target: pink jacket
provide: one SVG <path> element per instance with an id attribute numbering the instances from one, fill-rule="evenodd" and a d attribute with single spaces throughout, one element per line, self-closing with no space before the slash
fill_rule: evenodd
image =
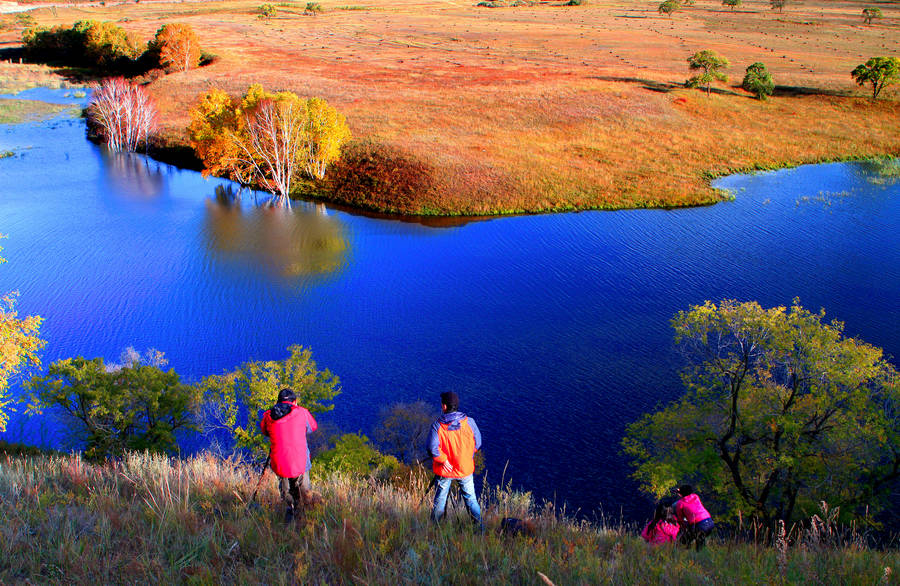
<path id="1" fill-rule="evenodd" d="M 679 526 L 673 523 L 669 523 L 665 521 L 659 521 L 650 533 L 650 523 L 647 524 L 641 534 L 641 537 L 650 544 L 661 544 L 675 541 L 679 530 Z"/>
<path id="2" fill-rule="evenodd" d="M 711 517 L 711 516 L 702 504 L 697 494 L 691 494 L 682 498 L 676 502 L 674 507 L 676 516 L 680 522 L 685 522 L 692 525 L 700 522 Z"/>

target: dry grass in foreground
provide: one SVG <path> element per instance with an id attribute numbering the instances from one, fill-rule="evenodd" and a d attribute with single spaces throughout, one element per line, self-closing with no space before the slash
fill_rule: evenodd
<path id="1" fill-rule="evenodd" d="M 900 8 L 883 5 L 884 18 L 866 26 L 861 19 L 862 2 L 844 0 L 789 3 L 782 14 L 770 9 L 768 0 L 748 0 L 734 11 L 713 0 L 700 0 L 669 18 L 656 13 L 657 2 L 626 3 L 615 0 L 592 0 L 582 7 L 550 2 L 512 8 L 484 8 L 467 1 L 374 0 L 358 6 L 324 1 L 319 16 L 304 16 L 304 2 L 277 4 L 275 18 L 257 19 L 258 1 L 220 2 L 142 3 L 35 10 L 31 13 L 42 24 L 68 23 L 85 18 L 115 21 L 146 39 L 164 22 L 186 22 L 197 30 L 204 48 L 220 57 L 210 66 L 157 79 L 149 87 L 162 105 L 167 141 L 183 141 L 188 109 L 198 94 L 215 85 L 241 95 L 251 83 L 323 97 L 345 114 L 357 139 L 356 157 L 333 175 L 338 183 L 319 186 L 320 195 L 361 207 L 416 214 L 487 214 L 597 208 L 679 206 L 712 203 L 724 196 L 709 187 L 709 178 L 737 170 L 781 167 L 809 162 L 900 154 L 900 111 L 895 92 L 874 103 L 852 82 L 850 71 L 869 57 L 896 53 L 900 36 Z M 710 96 L 680 87 L 688 75 L 686 58 L 701 49 L 713 49 L 731 60 L 731 82 Z M 746 66 L 758 60 L 766 64 L 776 80 L 776 94 L 767 102 L 759 102 L 738 88 Z M 365 168 L 381 171 L 357 189 L 350 182 Z M 387 156 L 393 167 L 376 168 Z"/>
<path id="2" fill-rule="evenodd" d="M 263 485 L 257 507 L 248 501 L 258 476 L 246 466 L 206 454 L 184 460 L 131 453 L 120 462 L 97 466 L 86 463 L 77 456 L 0 456 L 0 583 L 234 583 L 497 584 L 540 583 L 539 572 L 558 584 L 595 583 L 629 584 L 750 583 L 890 584 L 900 556 L 896 550 L 871 550 L 859 539 L 829 546 L 807 534 L 790 547 L 773 548 L 718 540 L 701 552 L 644 545 L 633 529 L 604 527 L 568 519 L 548 505 L 536 509 L 529 495 L 498 487 L 482 491 L 488 531 L 483 535 L 474 532 L 460 510 L 449 512 L 460 517 L 436 528 L 428 520 L 429 503 L 423 497 L 423 481 L 408 481 L 394 485 L 338 475 L 312 479 L 326 501 L 290 525 L 284 525 L 271 477 Z M 499 535 L 495 529 L 504 516 L 534 519 L 534 536 Z"/>

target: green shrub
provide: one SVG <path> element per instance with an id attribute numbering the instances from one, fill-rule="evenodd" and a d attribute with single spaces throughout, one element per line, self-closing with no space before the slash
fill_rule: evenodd
<path id="1" fill-rule="evenodd" d="M 267 3 L 259 6 L 258 10 L 259 18 L 262 19 L 268 19 L 273 17 L 277 15 L 277 9 L 273 4 Z"/>
<path id="2" fill-rule="evenodd" d="M 316 2 L 308 2 L 305 7 L 304 13 L 310 15 L 315 15 L 324 11 L 320 3 Z"/>
<path id="3" fill-rule="evenodd" d="M 112 23 L 89 20 L 77 21 L 72 27 L 57 26 L 50 28 L 39 27 L 26 29 L 23 33 L 22 42 L 27 57 L 34 59 L 64 62 L 70 65 L 97 68 L 103 71 L 120 71 L 133 68 L 146 50 L 146 45 L 142 45 L 123 29 Z"/>
<path id="4" fill-rule="evenodd" d="M 742 88 L 756 95 L 758 99 L 764 100 L 773 93 L 774 87 L 773 79 L 771 75 L 764 64 L 759 61 L 747 67 L 745 76 L 742 82 Z"/>

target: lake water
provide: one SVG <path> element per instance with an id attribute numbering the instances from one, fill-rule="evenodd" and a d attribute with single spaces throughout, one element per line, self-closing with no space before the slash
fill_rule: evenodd
<path id="1" fill-rule="evenodd" d="M 191 379 L 227 370 L 249 359 L 281 359 L 292 342 L 312 347 L 317 363 L 340 376 L 344 388 L 329 419 L 345 430 L 370 432 L 383 405 L 420 399 L 436 403 L 439 392 L 455 389 L 482 430 L 490 481 L 499 483 L 503 469 L 515 485 L 590 515 L 601 508 L 608 514 L 642 519 L 649 507 L 632 482 L 618 446 L 627 423 L 680 393 L 679 361 L 668 322 L 675 313 L 707 299 L 757 300 L 764 306 L 789 304 L 795 296 L 809 309 L 825 307 L 830 317 L 846 321 L 846 331 L 900 356 L 900 184 L 878 181 L 864 164 L 820 165 L 720 180 L 717 185 L 735 192 L 735 201 L 698 209 L 595 212 L 501 218 L 446 227 L 364 217 L 309 204 L 297 204 L 291 213 L 255 207 L 252 193 L 232 202 L 235 186 L 137 156 L 111 157 L 85 139 L 83 120 L 64 119 L 0 127 L 0 149 L 17 153 L 0 161 L 0 230 L 7 263 L 0 267 L 0 291 L 20 290 L 20 311 L 44 316 L 45 363 L 75 355 L 116 359 L 126 346 L 162 349 L 178 372 Z M 18 416 L 1 439 L 64 446 L 64 434 L 50 418 L 27 421 Z"/>

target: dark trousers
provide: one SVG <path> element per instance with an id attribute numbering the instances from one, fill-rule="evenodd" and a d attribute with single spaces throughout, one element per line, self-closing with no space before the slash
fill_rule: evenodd
<path id="1" fill-rule="evenodd" d="M 309 478 L 309 470 L 298 477 L 288 478 L 278 477 L 280 496 L 290 507 L 297 507 L 302 506 L 304 502 L 303 495 L 311 491 L 311 486 Z"/>
<path id="2" fill-rule="evenodd" d="M 710 518 L 693 524 L 683 525 L 680 530 L 678 535 L 680 543 L 689 548 L 694 543 L 697 551 L 702 549 L 708 536 L 714 530 L 714 521 Z"/>

